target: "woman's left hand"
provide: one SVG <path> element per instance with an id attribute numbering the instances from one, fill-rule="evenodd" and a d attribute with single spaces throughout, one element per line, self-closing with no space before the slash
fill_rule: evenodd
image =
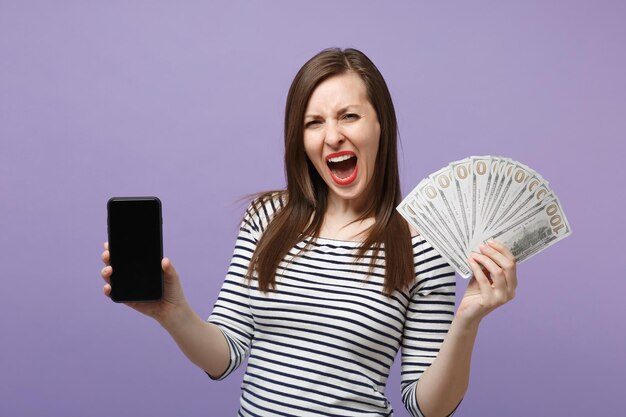
<path id="1" fill-rule="evenodd" d="M 517 273 L 515 257 L 505 246 L 498 242 L 492 241 L 480 245 L 480 253 L 472 252 L 468 260 L 474 274 L 470 281 L 457 311 L 457 319 L 461 320 L 468 325 L 478 325 L 482 318 L 498 307 L 506 303 L 514 298 L 517 285 Z"/>

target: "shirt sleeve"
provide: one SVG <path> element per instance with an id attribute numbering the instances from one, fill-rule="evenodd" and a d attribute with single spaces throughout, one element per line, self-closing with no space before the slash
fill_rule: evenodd
<path id="1" fill-rule="evenodd" d="M 455 299 L 455 273 L 453 269 L 425 240 L 414 248 L 415 258 L 416 281 L 410 291 L 410 302 L 407 310 L 401 350 L 401 393 L 404 405 L 413 417 L 425 417 L 421 411 L 416 399 L 416 388 L 420 377 L 435 359 L 451 324 L 454 315 Z"/>
<path id="2" fill-rule="evenodd" d="M 259 213 L 254 203 L 247 210 L 240 227 L 231 262 L 223 284 L 212 312 L 208 318 L 208 322 L 215 324 L 221 330 L 225 337 L 230 351 L 230 363 L 225 372 L 217 378 L 211 378 L 217 380 L 224 379 L 240 366 L 249 354 L 254 331 L 254 322 L 250 307 L 250 289 L 245 279 L 249 264 L 257 244 L 261 231 L 259 223 Z"/>

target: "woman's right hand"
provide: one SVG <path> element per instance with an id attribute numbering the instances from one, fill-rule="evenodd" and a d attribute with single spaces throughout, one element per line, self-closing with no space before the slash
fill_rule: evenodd
<path id="1" fill-rule="evenodd" d="M 174 267 L 168 258 L 163 258 L 161 264 L 164 274 L 164 291 L 163 296 L 158 302 L 129 302 L 124 304 L 148 316 L 153 318 L 162 324 L 170 320 L 178 312 L 183 311 L 187 304 L 180 282 L 179 276 Z M 101 257 L 105 265 L 101 271 L 101 275 L 106 283 L 103 288 L 104 295 L 110 298 L 111 291 L 110 278 L 113 272 L 110 263 L 110 258 L 108 242 L 104 242 L 104 251 Z"/>

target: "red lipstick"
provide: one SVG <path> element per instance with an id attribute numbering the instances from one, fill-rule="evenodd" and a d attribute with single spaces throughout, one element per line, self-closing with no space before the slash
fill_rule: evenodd
<path id="1" fill-rule="evenodd" d="M 327 163 L 329 173 L 334 182 L 340 185 L 349 185 L 356 179 L 358 171 L 357 159 L 355 153 L 351 151 L 343 151 L 327 155 L 325 159 Z"/>

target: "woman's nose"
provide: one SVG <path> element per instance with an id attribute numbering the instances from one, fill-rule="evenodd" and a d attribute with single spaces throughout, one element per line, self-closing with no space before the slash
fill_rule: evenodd
<path id="1" fill-rule="evenodd" d="M 335 122 L 331 122 L 326 124 L 325 141 L 329 146 L 334 148 L 340 145 L 345 141 L 345 137 L 341 131 L 339 124 Z"/>

